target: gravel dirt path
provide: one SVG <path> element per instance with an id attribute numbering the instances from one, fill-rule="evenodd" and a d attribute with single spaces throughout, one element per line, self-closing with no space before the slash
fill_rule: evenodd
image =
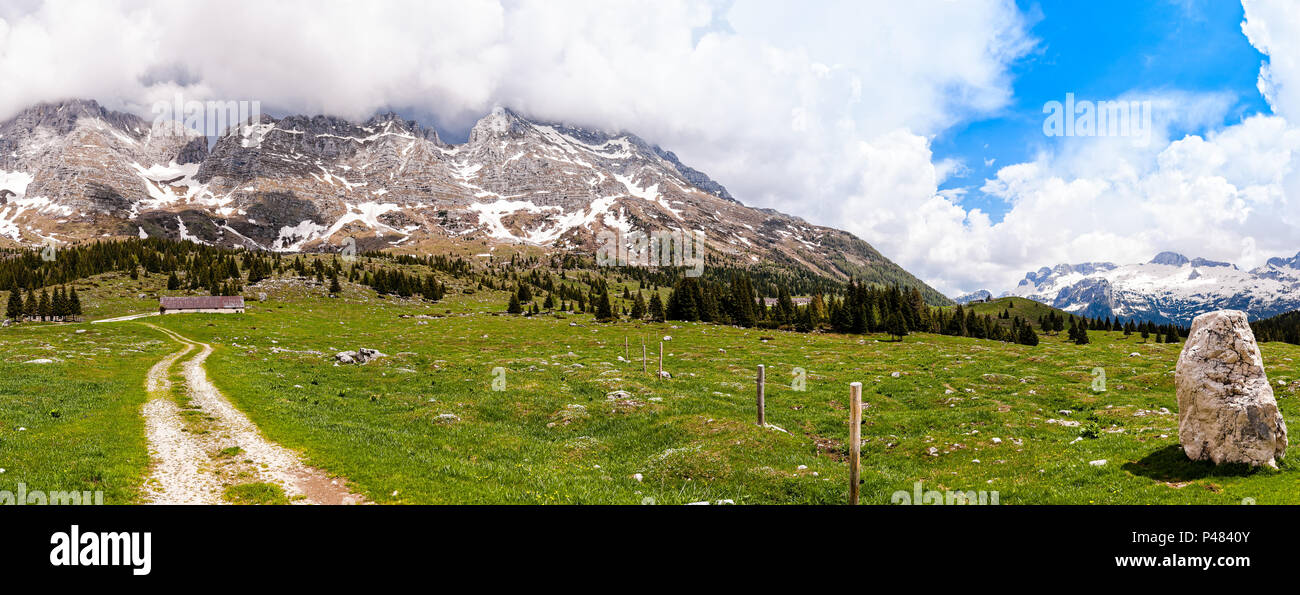
<path id="1" fill-rule="evenodd" d="M 181 350 L 162 359 L 150 370 L 146 383 L 150 398 L 143 409 L 150 448 L 154 463 L 150 479 L 146 483 L 145 502 L 159 504 L 223 504 L 222 493 L 229 486 L 243 483 L 264 482 L 278 485 L 293 504 L 362 504 L 365 498 L 348 490 L 344 479 L 331 477 L 322 471 L 305 465 L 296 453 L 266 439 L 252 421 L 225 398 L 208 379 L 204 363 L 213 350 L 210 345 L 190 340 L 170 330 L 142 322 L 184 346 Z M 173 386 L 170 378 L 176 362 L 196 349 L 198 353 L 181 364 L 184 385 L 179 404 L 172 398 Z"/>

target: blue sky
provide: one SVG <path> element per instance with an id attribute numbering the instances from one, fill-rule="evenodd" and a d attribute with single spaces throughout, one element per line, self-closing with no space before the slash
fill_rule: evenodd
<path id="1" fill-rule="evenodd" d="M 1139 2 L 1105 0 L 1085 2 L 1021 0 L 1016 5 L 1033 23 L 1030 33 L 1038 41 L 1035 50 L 1010 65 L 1014 95 L 1010 106 L 992 117 L 959 125 L 936 135 L 932 145 L 935 160 L 956 159 L 966 166 L 941 184 L 940 189 L 966 189 L 961 206 L 985 211 L 998 223 L 1010 208 L 1006 202 L 980 193 L 980 186 L 1003 166 L 1030 161 L 1042 151 L 1053 152 L 1067 139 L 1042 134 L 1044 102 L 1064 100 L 1066 93 L 1094 101 L 1114 99 L 1126 93 L 1174 91 L 1231 94 L 1233 103 L 1222 122 L 1212 123 L 1213 128 L 1234 124 L 1251 114 L 1272 112 L 1256 87 L 1259 66 L 1265 58 L 1242 33 L 1243 7 L 1237 2 L 1206 0 Z M 1204 134 L 1206 130 L 1175 127 L 1170 133 L 1173 140 L 1188 134 Z"/>

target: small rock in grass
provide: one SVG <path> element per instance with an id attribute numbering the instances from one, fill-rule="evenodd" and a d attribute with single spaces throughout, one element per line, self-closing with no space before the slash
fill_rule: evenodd
<path id="1" fill-rule="evenodd" d="M 1101 459 L 1097 460 L 1089 461 L 1089 465 L 1097 467 L 1105 466 L 1109 462 L 1105 459 Z"/>
<path id="2" fill-rule="evenodd" d="M 641 473 L 637 473 L 632 475 L 632 479 L 633 479 L 638 482 L 642 482 L 643 480 L 643 476 Z"/>
<path id="3" fill-rule="evenodd" d="M 898 378 L 901 376 L 899 372 L 892 372 L 890 376 L 894 378 Z"/>
<path id="4" fill-rule="evenodd" d="M 995 437 L 990 440 L 994 444 L 999 444 L 1003 441 L 999 438 Z"/>

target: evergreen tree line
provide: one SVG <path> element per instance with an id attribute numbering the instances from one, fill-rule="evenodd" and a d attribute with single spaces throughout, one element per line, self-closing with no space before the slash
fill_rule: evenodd
<path id="1" fill-rule="evenodd" d="M 1268 319 L 1252 322 L 1251 326 L 1257 340 L 1262 342 L 1277 341 L 1300 345 L 1300 310 L 1298 310 L 1276 316 Z"/>
<path id="2" fill-rule="evenodd" d="M 79 316 L 83 314 L 81 302 L 75 288 L 56 287 L 52 294 L 48 289 L 43 289 L 38 296 L 32 289 L 27 290 L 25 299 L 20 290 L 15 289 L 10 292 L 6 304 L 5 317 L 16 321 L 23 320 L 37 320 L 41 321 L 62 320 L 71 316 Z"/>
<path id="3" fill-rule="evenodd" d="M 249 252 L 157 238 L 126 239 L 89 242 L 57 250 L 53 260 L 42 259 L 39 250 L 16 250 L 0 251 L 0 288 L 34 290 L 46 287 L 67 285 L 79 280 L 115 271 L 137 278 L 142 275 L 185 273 L 188 283 L 196 289 L 218 287 L 226 281 L 239 276 L 239 258 L 249 258 Z"/>
<path id="4" fill-rule="evenodd" d="M 848 334 L 885 333 L 899 339 L 915 331 L 1033 345 L 1040 343 L 1039 332 L 1057 336 L 1064 332 L 1071 343 L 1089 344 L 1088 331 L 1120 331 L 1160 342 L 1180 342 L 1188 330 L 1184 327 L 1110 318 L 1094 318 L 1049 312 L 1035 321 L 1012 315 L 1008 309 L 991 316 L 960 306 L 951 309 L 930 307 L 919 289 L 876 285 L 851 278 L 842 293 L 826 295 L 817 294 L 796 304 L 786 287 L 776 287 L 776 299 L 763 299 L 747 272 L 734 271 L 726 284 L 706 277 L 679 277 L 663 301 L 658 286 L 633 291 L 624 285 L 621 310 L 613 309 L 606 279 L 584 271 L 571 276 L 562 270 L 559 280 L 535 270 L 524 274 L 510 273 L 503 282 L 511 291 L 508 313 L 533 314 L 551 310 L 594 313 L 599 320 L 611 320 L 621 315 L 633 320 L 663 321 L 668 320 L 697 321 L 761 328 L 781 328 L 805 332 L 822 329 Z M 654 277 L 652 273 L 627 273 L 623 278 Z"/>

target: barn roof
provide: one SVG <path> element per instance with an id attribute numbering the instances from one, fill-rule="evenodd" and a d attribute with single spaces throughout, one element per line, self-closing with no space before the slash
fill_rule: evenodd
<path id="1" fill-rule="evenodd" d="M 243 296 L 202 296 L 200 297 L 160 297 L 159 301 L 162 308 L 171 309 L 236 309 L 245 307 Z"/>

